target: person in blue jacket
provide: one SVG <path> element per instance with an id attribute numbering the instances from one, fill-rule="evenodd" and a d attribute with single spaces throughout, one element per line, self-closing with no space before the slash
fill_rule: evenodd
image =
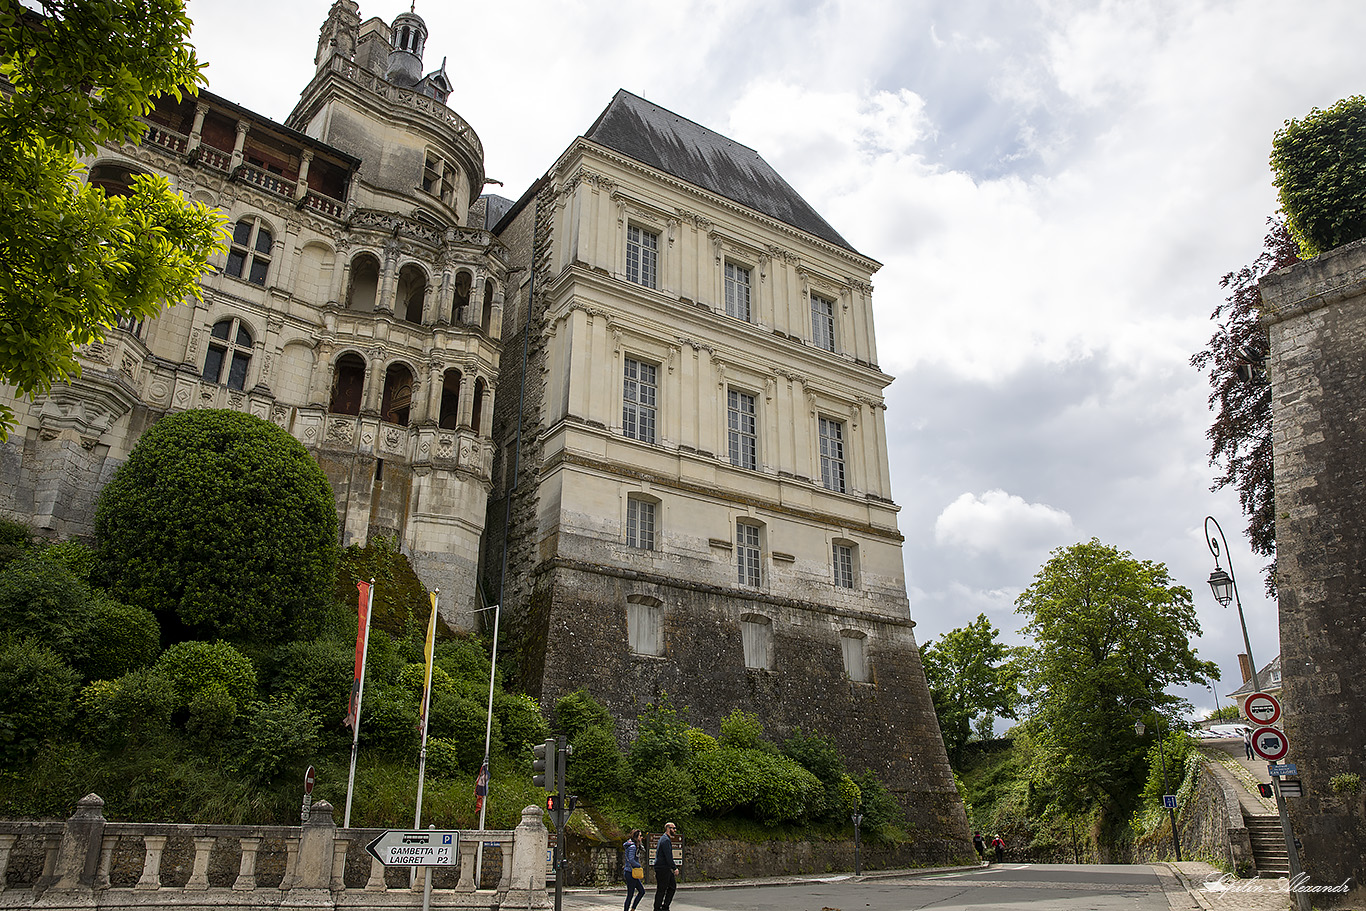
<path id="1" fill-rule="evenodd" d="M 639 829 L 632 829 L 629 838 L 624 844 L 624 877 L 627 889 L 624 911 L 634 911 L 645 894 L 643 879 L 644 866 L 642 860 L 643 853 L 642 834 Z"/>

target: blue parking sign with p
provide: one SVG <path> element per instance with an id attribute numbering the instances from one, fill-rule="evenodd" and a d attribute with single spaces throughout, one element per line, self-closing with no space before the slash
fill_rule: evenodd
<path id="1" fill-rule="evenodd" d="M 452 844 L 452 835 L 446 833 L 443 837 L 443 844 Z"/>

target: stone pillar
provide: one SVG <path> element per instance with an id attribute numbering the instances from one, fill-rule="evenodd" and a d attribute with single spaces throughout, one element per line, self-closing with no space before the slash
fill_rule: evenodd
<path id="1" fill-rule="evenodd" d="M 345 891 L 345 872 L 346 854 L 351 838 L 337 835 L 334 840 L 332 870 L 331 874 L 330 887 L 333 892 Z"/>
<path id="2" fill-rule="evenodd" d="M 387 886 L 385 880 L 385 867 L 382 863 L 371 856 L 370 859 L 370 870 L 368 879 L 364 889 L 368 892 L 383 892 L 387 890 Z"/>
<path id="3" fill-rule="evenodd" d="M 1332 906 L 1359 907 L 1366 898 L 1366 793 L 1337 789 L 1353 774 L 1366 779 L 1366 740 L 1348 734 L 1366 729 L 1366 680 L 1359 660 L 1366 643 L 1366 503 L 1361 496 L 1366 479 L 1366 241 L 1356 241 L 1266 276 L 1259 285 L 1271 348 L 1267 364 L 1271 383 L 1277 567 L 1284 728 L 1303 782 L 1304 797 L 1287 801 L 1305 872 L 1314 886 L 1333 886 L 1351 878 L 1354 890 L 1347 896 L 1332 896 Z"/>
<path id="4" fill-rule="evenodd" d="M 93 891 L 98 870 L 105 820 L 101 813 L 105 802 L 92 792 L 77 802 L 75 814 L 66 821 L 58 852 L 55 871 L 56 881 L 52 888 L 56 891 Z"/>
<path id="5" fill-rule="evenodd" d="M 112 855 L 117 842 L 117 836 L 104 835 L 102 841 L 99 864 L 95 882 L 95 889 L 110 889 L 110 873 L 112 866 Z M 0 879 L 3 879 L 4 864 L 0 861 Z M 3 883 L 0 883 L 0 890 L 3 890 Z"/>
<path id="6" fill-rule="evenodd" d="M 245 139 L 251 126 L 245 121 L 239 121 L 236 125 L 236 136 L 234 148 L 232 152 L 229 168 L 230 172 L 234 171 L 243 164 Z"/>
<path id="7" fill-rule="evenodd" d="M 303 826 L 298 851 L 296 873 L 293 889 L 331 889 L 336 829 L 332 816 L 333 808 L 327 801 L 318 801 L 312 804 L 307 823 Z"/>
<path id="8" fill-rule="evenodd" d="M 202 102 L 196 104 L 195 114 L 192 128 L 187 145 L 187 153 L 195 150 L 201 145 L 203 124 L 209 109 L 208 105 Z"/>
<path id="9" fill-rule="evenodd" d="M 306 149 L 301 152 L 301 160 L 299 169 L 294 197 L 298 201 L 302 201 L 305 197 L 308 190 L 307 179 L 311 161 L 314 155 L 312 150 Z"/>
<path id="10" fill-rule="evenodd" d="M 511 861 L 511 886 L 503 903 L 503 907 L 547 908 L 550 904 L 546 889 L 546 856 L 548 845 L 548 833 L 542 821 L 543 809 L 537 805 L 524 807 L 521 820 L 516 828 Z"/>
<path id="11" fill-rule="evenodd" d="M 468 839 L 461 839 L 458 846 L 459 854 L 459 879 L 455 891 L 460 892 L 472 892 L 476 890 L 477 886 L 475 871 L 478 842 Z"/>
<path id="12" fill-rule="evenodd" d="M 144 867 L 141 877 L 134 887 L 137 890 L 158 890 L 160 886 L 159 871 L 163 852 L 168 836 L 156 835 L 144 835 Z"/>

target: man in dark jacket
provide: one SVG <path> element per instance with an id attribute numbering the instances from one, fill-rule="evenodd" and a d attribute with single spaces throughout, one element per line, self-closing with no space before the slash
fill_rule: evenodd
<path id="1" fill-rule="evenodd" d="M 671 821 L 664 825 L 664 832 L 657 845 L 654 864 L 657 887 L 653 905 L 654 911 L 668 911 L 676 889 L 676 868 L 673 856 L 672 838 L 676 833 L 676 827 Z"/>

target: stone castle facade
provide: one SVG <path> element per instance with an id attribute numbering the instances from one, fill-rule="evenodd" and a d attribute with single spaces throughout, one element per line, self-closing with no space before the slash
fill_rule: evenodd
<path id="1" fill-rule="evenodd" d="M 95 496 L 148 425 L 171 410 L 218 406 L 252 412 L 287 429 L 316 456 L 335 488 L 344 544 L 394 536 L 455 626 L 473 627 L 481 604 L 499 602 L 518 681 L 545 704 L 585 685 L 629 728 L 644 704 L 666 693 L 710 731 L 735 707 L 758 713 L 775 738 L 800 729 L 832 736 L 856 768 L 871 767 L 902 799 L 926 859 L 966 854 L 966 819 L 950 772 L 914 639 L 890 480 L 883 391 L 892 378 L 878 369 L 870 281 L 879 264 L 855 250 L 754 151 L 624 91 L 517 202 L 483 194 L 484 155 L 475 131 L 445 104 L 452 87 L 444 68 L 423 74 L 427 26 L 416 14 L 362 21 L 355 0 L 337 0 L 320 32 L 315 75 L 283 126 L 212 95 L 159 105 L 141 144 L 109 149 L 91 161 L 91 178 L 115 190 L 139 170 L 165 174 L 183 194 L 222 209 L 233 232 L 231 249 L 203 280 L 204 304 L 179 304 L 145 325 L 121 327 L 84 353 L 84 376 L 35 402 L 17 402 L 22 424 L 0 451 L 0 509 L 60 535 L 90 533 Z"/>

